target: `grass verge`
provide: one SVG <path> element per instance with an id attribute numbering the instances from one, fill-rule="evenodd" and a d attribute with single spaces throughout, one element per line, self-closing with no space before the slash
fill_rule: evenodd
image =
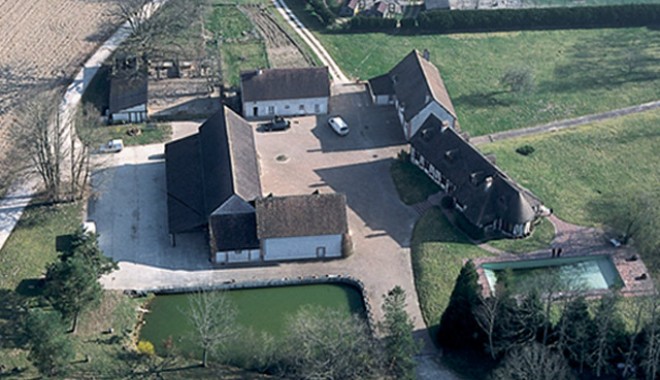
<path id="1" fill-rule="evenodd" d="M 540 223 L 536 226 L 532 235 L 523 239 L 506 239 L 492 240 L 486 243 L 493 247 L 508 252 L 521 254 L 549 248 L 555 235 L 554 228 L 551 222 L 546 219 L 542 219 Z"/>
<path id="2" fill-rule="evenodd" d="M 425 201 L 427 197 L 440 191 L 439 186 L 429 179 L 427 175 L 408 160 L 397 159 L 392 164 L 390 168 L 390 173 L 393 179 L 396 188 L 400 198 L 405 204 L 410 205 Z"/>

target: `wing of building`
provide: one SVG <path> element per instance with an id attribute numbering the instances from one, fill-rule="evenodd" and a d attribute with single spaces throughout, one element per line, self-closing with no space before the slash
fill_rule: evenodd
<path id="1" fill-rule="evenodd" d="M 247 119 L 266 118 L 276 116 L 312 115 L 327 114 L 330 94 L 330 80 L 328 67 L 310 67 L 308 68 L 263 69 L 241 72 L 241 91 L 243 115 Z"/>
<path id="2" fill-rule="evenodd" d="M 551 213 L 537 197 L 510 178 L 460 134 L 456 113 L 439 71 L 430 61 L 430 52 L 421 53 L 414 50 L 387 73 L 368 80 L 373 102 L 378 105 L 392 105 L 396 108 L 403 131 L 411 147 L 411 161 L 437 183 L 453 203 L 462 224 L 472 232 L 479 234 L 499 233 L 513 237 L 523 237 L 529 235 L 538 219 Z"/>

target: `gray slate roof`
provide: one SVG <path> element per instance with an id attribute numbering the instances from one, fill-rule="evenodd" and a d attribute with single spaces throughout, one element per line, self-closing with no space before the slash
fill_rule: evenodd
<path id="1" fill-rule="evenodd" d="M 492 223 L 496 219 L 500 218 L 512 224 L 519 224 L 534 220 L 536 215 L 532 207 L 540 205 L 540 201 L 527 190 L 520 187 L 472 145 L 464 139 L 452 128 L 442 128 L 441 121 L 431 115 L 411 140 L 411 145 L 428 161 L 457 187 L 452 194 L 461 205 L 466 206 L 464 214 L 470 222 L 479 227 Z"/>
<path id="2" fill-rule="evenodd" d="M 241 249 L 256 249 L 260 247 L 259 241 L 256 234 L 256 216 L 254 207 L 236 195 L 232 195 L 226 202 L 211 214 L 209 222 L 209 228 L 212 236 L 211 243 L 213 251 L 243 250 Z"/>
<path id="3" fill-rule="evenodd" d="M 242 101 L 248 101 L 279 100 L 294 99 L 330 97 L 330 87 L 329 72 L 327 67 L 310 67 L 308 68 L 295 68 L 254 70 L 241 73 L 241 81 Z"/>
<path id="4" fill-rule="evenodd" d="M 260 178 L 252 127 L 239 116 L 228 108 L 224 107 L 200 127 L 198 133 L 189 137 L 169 143 L 165 148 L 168 203 L 168 220 L 170 233 L 185 232 L 205 225 L 210 215 L 227 201 L 234 194 L 249 202 L 261 196 Z"/>
<path id="5" fill-rule="evenodd" d="M 311 195 L 304 195 L 280 197 L 268 197 L 256 200 L 257 226 L 257 236 L 261 239 L 284 237 L 291 237 L 344 234 L 348 232 L 346 208 L 346 197 L 342 194 L 313 194 Z"/>
<path id="6" fill-rule="evenodd" d="M 198 134 L 190 136 L 165 145 L 168 222 L 170 233 L 189 231 L 202 226 L 207 223 L 203 194 L 200 190 L 202 188 L 201 163 L 199 156 L 199 143 Z"/>
<path id="7" fill-rule="evenodd" d="M 112 114 L 117 113 L 123 110 L 147 103 L 148 99 L 148 78 L 146 74 L 138 74 L 138 75 L 127 77 L 117 77 L 111 79 L 109 105 L 109 112 Z"/>
<path id="8" fill-rule="evenodd" d="M 430 62 L 423 58 L 417 50 L 413 50 L 388 73 L 393 82 L 393 87 L 397 98 L 400 104 L 404 105 L 404 119 L 408 121 L 417 115 L 433 98 L 452 115 L 456 118 L 456 113 L 441 76 L 437 68 Z"/>
<path id="9" fill-rule="evenodd" d="M 374 96 L 375 95 L 395 95 L 393 84 L 391 79 L 388 74 L 384 74 L 379 76 L 369 79 L 369 85 Z"/>

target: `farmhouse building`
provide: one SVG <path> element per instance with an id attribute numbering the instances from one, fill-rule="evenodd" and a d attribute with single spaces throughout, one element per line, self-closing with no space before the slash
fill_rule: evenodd
<path id="1" fill-rule="evenodd" d="M 256 204 L 257 226 L 257 235 L 262 245 L 264 260 L 314 259 L 331 258 L 338 258 L 342 256 L 342 250 L 348 231 L 345 196 L 341 194 L 314 194 L 308 195 L 281 197 L 268 197 L 257 200 Z"/>
<path id="2" fill-rule="evenodd" d="M 341 257 L 348 230 L 347 226 L 345 196 L 337 194 L 319 194 L 285 197 L 262 197 L 259 169 L 252 126 L 229 108 L 225 107 L 200 126 L 198 133 L 167 144 L 165 148 L 168 221 L 170 235 L 174 244 L 176 234 L 197 231 L 207 231 L 209 241 L 210 261 L 219 264 L 237 264 L 306 259 L 319 259 Z"/>
<path id="3" fill-rule="evenodd" d="M 530 192 L 520 187 L 471 144 L 464 139 L 455 129 L 448 127 L 435 117 L 430 116 L 411 140 L 411 161 L 428 175 L 449 196 L 455 207 L 473 228 L 486 233 L 499 232 L 507 236 L 522 237 L 530 234 L 537 218 L 546 211 L 539 199 Z"/>
<path id="4" fill-rule="evenodd" d="M 402 125 L 406 139 L 410 140 L 429 116 L 433 115 L 440 120 L 445 121 L 452 128 L 456 128 L 456 114 L 439 72 L 437 68 L 426 58 L 421 55 L 418 51 L 414 50 L 409 54 L 388 73 L 369 80 L 369 86 L 374 103 L 379 105 L 394 104 L 400 121 Z"/>
<path id="5" fill-rule="evenodd" d="M 428 59 L 428 52 L 421 54 L 414 50 L 388 73 L 369 80 L 369 86 L 374 104 L 395 106 L 405 135 L 410 144 L 410 161 L 425 172 L 446 194 L 446 198 L 457 212 L 459 222 L 470 232 L 490 234 L 500 234 L 511 237 L 523 237 L 529 235 L 540 217 L 549 215 L 550 211 L 529 191 L 523 188 L 511 179 L 460 134 L 455 111 L 438 70 Z"/>
<path id="6" fill-rule="evenodd" d="M 147 120 L 148 82 L 147 74 L 139 74 L 131 76 L 121 76 L 112 78 L 110 86 L 109 111 L 109 118 L 112 123 L 140 123 Z"/>
<path id="7" fill-rule="evenodd" d="M 243 116 L 248 119 L 265 118 L 276 116 L 320 115 L 328 113 L 328 106 L 330 94 L 330 83 L 328 67 L 312 67 L 306 68 L 270 69 L 241 72 L 241 89 Z"/>

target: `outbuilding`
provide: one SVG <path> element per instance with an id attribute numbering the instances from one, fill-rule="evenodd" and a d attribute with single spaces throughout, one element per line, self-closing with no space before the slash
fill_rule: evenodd
<path id="1" fill-rule="evenodd" d="M 342 194 L 314 194 L 280 197 L 267 197 L 256 200 L 257 230 L 257 236 L 261 242 L 263 259 L 267 261 L 276 261 L 337 258 L 342 257 L 344 247 L 349 244 L 346 208 L 346 197 Z"/>
<path id="2" fill-rule="evenodd" d="M 241 91 L 243 115 L 247 119 L 270 118 L 276 116 L 321 115 L 328 113 L 330 92 L 330 83 L 328 67 L 311 67 L 306 68 L 264 69 L 250 71 L 241 73 Z"/>
<path id="3" fill-rule="evenodd" d="M 124 75 L 117 77 L 111 79 L 110 89 L 109 110 L 109 118 L 112 123 L 141 123 L 147 121 L 148 83 L 148 78 L 146 74 L 139 73 L 135 75 Z"/>

